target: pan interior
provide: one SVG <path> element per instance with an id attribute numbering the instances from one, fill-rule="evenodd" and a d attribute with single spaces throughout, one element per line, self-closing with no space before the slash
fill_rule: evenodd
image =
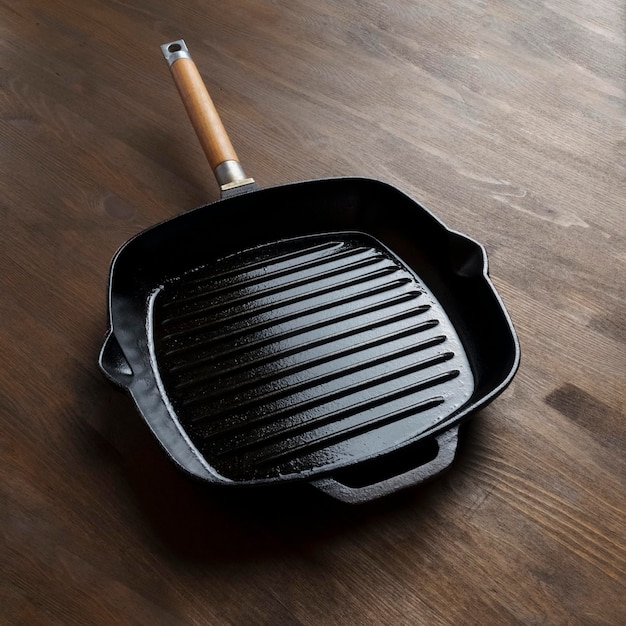
<path id="1" fill-rule="evenodd" d="M 220 474 L 230 480 L 248 482 L 307 476 L 369 459 L 419 438 L 458 412 L 473 394 L 474 379 L 463 347 L 445 311 L 418 277 L 375 238 L 359 233 L 334 233 L 277 241 L 222 258 L 163 284 L 153 297 L 151 349 L 155 372 L 172 414 L 200 454 Z"/>

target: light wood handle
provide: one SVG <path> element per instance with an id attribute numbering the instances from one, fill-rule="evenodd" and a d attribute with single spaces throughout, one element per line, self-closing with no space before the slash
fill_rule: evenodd
<path id="1" fill-rule="evenodd" d="M 176 86 L 198 138 L 223 194 L 242 187 L 252 190 L 257 188 L 254 180 L 246 176 L 210 96 L 195 64 L 191 58 L 185 42 L 181 39 L 161 46 L 162 53 L 167 61 Z"/>
<path id="2" fill-rule="evenodd" d="M 224 161 L 239 161 L 218 113 L 195 64 L 191 58 L 179 58 L 172 63 L 170 70 L 179 93 L 198 138 L 211 167 L 214 171 Z"/>

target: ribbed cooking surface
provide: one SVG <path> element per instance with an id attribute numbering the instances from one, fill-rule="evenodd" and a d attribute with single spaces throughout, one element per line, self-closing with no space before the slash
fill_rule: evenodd
<path id="1" fill-rule="evenodd" d="M 453 328 L 439 305 L 406 267 L 369 236 L 311 237 L 275 243 L 222 259 L 165 285 L 154 300 L 153 316 L 155 356 L 163 388 L 182 427 L 209 463 L 224 476 L 236 480 L 252 480 L 319 471 L 357 462 L 411 439 L 450 414 L 470 397 L 473 385 L 467 360 Z"/>

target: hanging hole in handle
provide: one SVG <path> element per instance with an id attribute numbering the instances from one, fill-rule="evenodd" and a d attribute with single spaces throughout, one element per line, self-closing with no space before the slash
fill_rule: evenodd
<path id="1" fill-rule="evenodd" d="M 182 46 L 177 43 L 173 43 L 168 46 L 168 52 L 173 53 L 178 52 L 182 50 Z"/>

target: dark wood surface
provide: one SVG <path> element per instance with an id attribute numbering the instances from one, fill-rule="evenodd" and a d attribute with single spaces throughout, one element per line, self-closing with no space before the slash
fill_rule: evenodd
<path id="1" fill-rule="evenodd" d="M 626 363 L 625 359 L 626 181 L 626 13 L 620 0 L 387 1 L 323 1 L 3 0 L 0 4 L 1 131 L 0 258 L 0 624 L 626 624 Z M 517 327 L 523 363 L 510 389 L 471 421 L 456 462 L 445 476 L 431 484 L 360 508 L 341 505 L 308 488 L 248 491 L 211 489 L 190 482 L 166 459 L 125 396 L 101 377 L 95 362 L 106 327 L 106 285 L 109 262 L 118 245 L 147 226 L 219 196 L 161 55 L 159 44 L 185 37 L 249 174 L 266 186 L 309 178 L 354 174 L 387 180 L 425 204 L 448 225 L 486 244 L 492 277 Z"/>

